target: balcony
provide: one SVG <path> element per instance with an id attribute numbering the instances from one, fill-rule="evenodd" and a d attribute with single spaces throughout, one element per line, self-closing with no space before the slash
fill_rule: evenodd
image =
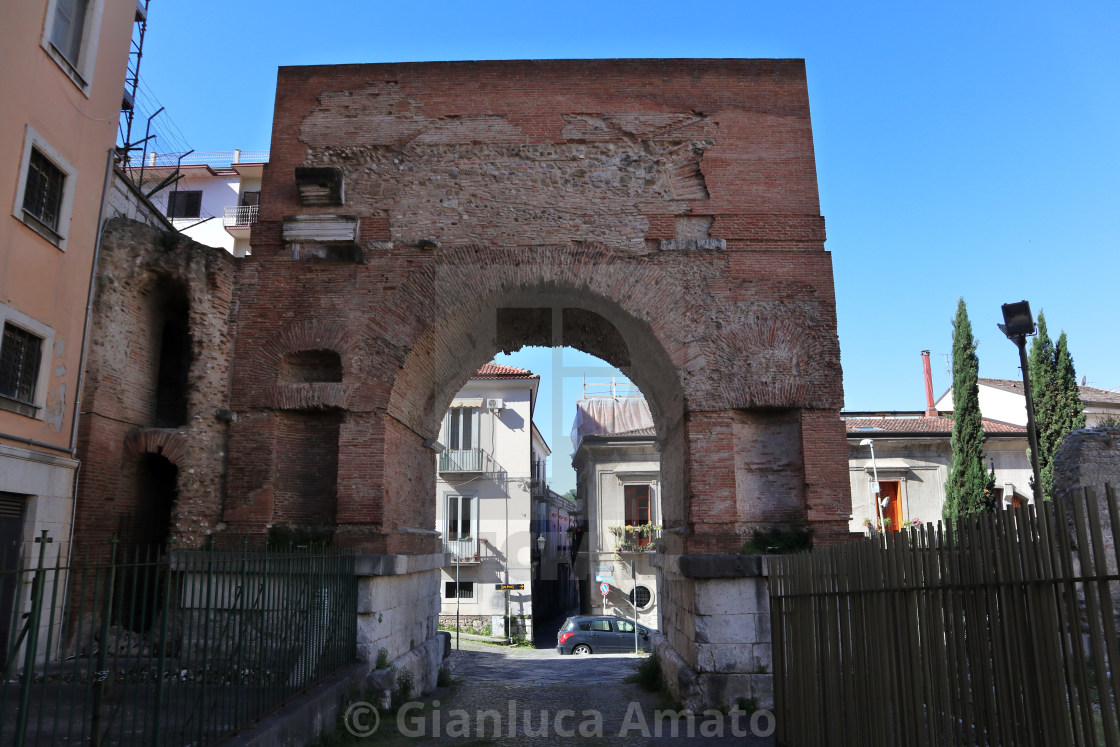
<path id="1" fill-rule="evenodd" d="M 533 460 L 531 467 L 531 495 L 535 498 L 542 499 L 547 499 L 549 491 L 546 476 L 546 466 L 544 460 Z"/>
<path id="2" fill-rule="evenodd" d="M 649 524 L 613 526 L 607 528 L 615 538 L 617 553 L 650 553 L 656 551 L 656 546 L 661 538 L 661 527 Z"/>
<path id="3" fill-rule="evenodd" d="M 449 540 L 445 537 L 443 542 L 444 552 L 452 555 L 451 565 L 453 565 L 457 562 L 460 564 L 477 564 L 481 562 L 479 550 L 479 539 L 470 537 L 452 540 Z"/>
<path id="4" fill-rule="evenodd" d="M 247 206 L 228 206 L 224 208 L 223 225 L 230 233 L 237 235 L 238 231 L 248 232 L 251 226 L 256 223 L 258 219 L 259 205 L 249 205 Z"/>
<path id="5" fill-rule="evenodd" d="M 443 451 L 439 456 L 439 473 L 476 474 L 496 474 L 501 472 L 500 466 L 489 453 L 480 448 L 449 450 Z"/>

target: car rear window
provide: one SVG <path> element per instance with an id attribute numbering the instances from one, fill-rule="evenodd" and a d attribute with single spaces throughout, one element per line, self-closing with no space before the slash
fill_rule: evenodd
<path id="1" fill-rule="evenodd" d="M 575 622 L 568 618 L 559 631 L 564 632 L 573 631 L 575 628 Z"/>

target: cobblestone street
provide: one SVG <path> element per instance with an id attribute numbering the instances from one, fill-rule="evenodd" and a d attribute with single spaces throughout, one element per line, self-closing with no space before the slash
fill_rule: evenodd
<path id="1" fill-rule="evenodd" d="M 658 712 L 673 707 L 661 701 L 660 695 L 642 690 L 638 685 L 623 682 L 646 657 L 629 654 L 596 655 L 583 657 L 561 656 L 552 648 L 533 649 L 502 646 L 463 639 L 450 656 L 450 668 L 458 686 L 425 699 L 430 707 L 405 714 L 402 722 L 416 737 L 414 744 L 542 745 L 572 742 L 589 745 L 774 745 L 773 738 L 750 736 L 751 717 L 743 715 L 733 722 L 732 717 L 696 716 L 690 737 L 688 719 L 658 718 Z M 769 718 L 760 718 L 761 728 L 771 730 Z M 546 635 L 541 636 L 543 643 L 551 639 Z M 491 711 L 484 719 L 478 714 Z"/>

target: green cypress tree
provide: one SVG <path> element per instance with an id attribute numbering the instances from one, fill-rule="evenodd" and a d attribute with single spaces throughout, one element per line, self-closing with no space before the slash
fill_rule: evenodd
<path id="1" fill-rule="evenodd" d="M 1049 501 L 1052 493 L 1053 459 L 1064 438 L 1071 431 L 1085 426 L 1084 407 L 1079 394 L 1074 367 L 1065 332 L 1061 333 L 1056 346 L 1048 336 L 1044 315 L 1040 312 L 1038 320 L 1038 333 L 1032 344 L 1028 364 L 1031 382 L 1039 449 L 1039 463 L 1043 497 Z"/>
<path id="2" fill-rule="evenodd" d="M 1051 452 L 1049 447 L 1050 441 L 1048 434 L 1050 425 L 1055 419 L 1055 348 L 1049 336 L 1044 315 L 1040 310 L 1038 317 L 1036 336 L 1032 341 L 1028 359 L 1028 368 L 1031 386 L 1039 448 L 1039 465 L 1041 474 L 1046 476 Z M 1043 495 L 1048 497 L 1047 485 L 1049 481 L 1043 476 Z"/>
<path id="3" fill-rule="evenodd" d="M 984 438 L 979 404 L 978 365 L 976 346 L 964 301 L 960 298 L 953 326 L 953 426 L 951 440 L 952 459 L 947 479 L 943 518 L 953 522 L 958 516 L 978 513 L 994 507 L 993 477 L 985 470 L 982 452 Z"/>
<path id="4" fill-rule="evenodd" d="M 1053 490 L 1053 466 L 1054 458 L 1066 435 L 1070 432 L 1085 426 L 1084 406 L 1079 394 L 1074 365 L 1069 351 L 1066 334 L 1062 331 L 1054 351 L 1055 355 L 1051 385 L 1050 418 L 1046 425 L 1045 440 L 1040 437 L 1040 451 L 1043 458 L 1040 462 L 1040 468 L 1044 497 L 1050 500 Z"/>

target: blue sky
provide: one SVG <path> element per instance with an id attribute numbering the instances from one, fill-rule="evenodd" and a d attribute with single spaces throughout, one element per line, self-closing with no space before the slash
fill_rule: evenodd
<path id="1" fill-rule="evenodd" d="M 965 298 L 978 342 L 982 377 L 1018 378 L 1016 349 L 996 329 L 1002 303 L 1026 299 L 1045 312 L 1052 335 L 1066 330 L 1078 374 L 1102 389 L 1120 388 L 1120 319 L 1114 299 L 1120 288 L 1120 4 L 1114 0 L 1000 3 L 798 2 L 574 2 L 561 5 L 523 2 L 232 2 L 152 0 L 141 74 L 146 88 L 164 105 L 185 143 L 199 151 L 268 148 L 276 70 L 281 65 L 433 60 L 613 57 L 798 57 L 806 60 L 821 201 L 834 267 L 847 409 L 920 409 L 925 405 L 920 350 L 932 351 L 935 394 L 949 387 L 944 356 L 951 351 L 951 322 L 959 296 Z"/>

